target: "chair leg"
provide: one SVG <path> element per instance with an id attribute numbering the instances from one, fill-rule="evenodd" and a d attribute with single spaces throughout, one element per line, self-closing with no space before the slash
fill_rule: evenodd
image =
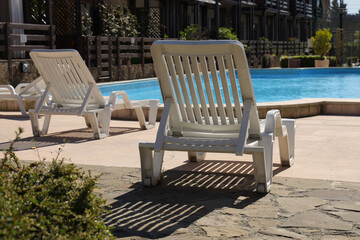
<path id="1" fill-rule="evenodd" d="M 287 135 L 283 137 L 278 137 L 281 163 L 282 166 L 292 166 L 294 162 L 294 155 L 295 135 L 295 120 L 289 119 L 285 119 L 281 122 L 286 126 L 287 130 Z"/>
<path id="2" fill-rule="evenodd" d="M 20 96 L 18 96 L 18 100 L 17 98 L 19 108 L 21 112 L 24 117 L 27 117 L 28 115 L 25 109 L 22 97 Z"/>
<path id="3" fill-rule="evenodd" d="M 206 152 L 188 152 L 188 158 L 190 162 L 200 162 L 204 160 L 205 160 Z"/>
<path id="4" fill-rule="evenodd" d="M 36 137 L 40 137 L 41 135 L 41 133 L 39 129 L 39 123 L 38 114 L 34 113 L 36 112 L 29 111 L 30 120 L 31 120 L 32 131 L 34 136 Z"/>
<path id="5" fill-rule="evenodd" d="M 91 112 L 93 113 L 88 113 L 84 115 L 85 119 L 87 119 L 89 122 L 93 131 L 94 137 L 96 139 L 98 139 L 106 137 L 106 136 L 101 134 L 100 131 L 98 124 L 98 119 L 95 112 Z"/>
<path id="6" fill-rule="evenodd" d="M 256 191 L 260 193 L 266 193 L 270 191 L 272 183 L 272 179 L 273 173 L 272 169 L 273 161 L 272 154 L 273 156 L 273 138 L 272 134 L 263 136 L 260 145 L 264 147 L 263 151 L 255 152 L 252 154 L 253 156 L 254 175 L 255 181 Z"/>
<path id="7" fill-rule="evenodd" d="M 52 115 L 48 114 L 47 116 L 46 114 L 44 120 L 43 125 L 42 134 L 47 134 L 48 132 L 50 122 L 51 118 Z"/>
<path id="8" fill-rule="evenodd" d="M 140 128 L 143 129 L 147 129 L 146 121 L 145 116 L 141 107 L 138 107 L 134 109 L 137 116 L 138 122 L 139 120 Z"/>
<path id="9" fill-rule="evenodd" d="M 149 119 L 147 124 L 146 121 L 146 120 L 142 107 L 140 107 L 134 108 L 135 111 L 140 125 L 141 129 L 149 129 L 154 128 L 156 123 L 157 113 L 158 107 L 160 102 L 157 100 L 151 100 L 149 104 Z"/>
<path id="10" fill-rule="evenodd" d="M 163 175 L 163 171 L 162 167 L 164 152 L 163 150 L 159 151 L 154 151 L 154 155 L 153 152 L 153 146 L 145 146 L 139 145 L 139 151 L 140 153 L 141 165 L 142 181 L 144 186 L 154 186 L 161 182 Z"/>

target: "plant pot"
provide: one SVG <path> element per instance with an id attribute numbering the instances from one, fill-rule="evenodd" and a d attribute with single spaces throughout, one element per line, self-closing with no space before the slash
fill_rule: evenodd
<path id="1" fill-rule="evenodd" d="M 280 67 L 280 56 L 270 56 L 270 68 L 279 67 Z"/>
<path id="2" fill-rule="evenodd" d="M 328 60 L 315 60 L 315 67 L 320 68 L 328 68 L 329 66 L 330 61 Z"/>
<path id="3" fill-rule="evenodd" d="M 301 64 L 301 59 L 289 59 L 288 66 L 290 68 L 300 68 Z"/>

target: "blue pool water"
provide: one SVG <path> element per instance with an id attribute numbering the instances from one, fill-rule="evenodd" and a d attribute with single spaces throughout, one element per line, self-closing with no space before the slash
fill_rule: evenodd
<path id="1" fill-rule="evenodd" d="M 360 68 L 330 68 L 328 69 L 270 69 L 266 70 L 262 69 L 258 69 L 250 70 L 256 99 L 257 102 L 268 102 L 292 100 L 306 98 L 360 98 Z M 161 92 L 156 78 L 148 80 L 137 80 L 120 83 L 110 84 L 103 84 L 99 85 L 101 91 L 103 95 L 108 96 L 113 91 L 125 90 L 131 99 L 135 100 L 146 99 L 161 99 Z"/>

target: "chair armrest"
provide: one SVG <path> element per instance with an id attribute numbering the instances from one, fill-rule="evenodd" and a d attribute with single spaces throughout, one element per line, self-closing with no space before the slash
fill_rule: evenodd
<path id="1" fill-rule="evenodd" d="M 6 92 L 6 94 L 17 95 L 15 90 L 13 86 L 9 85 L 0 85 L 0 90 L 5 89 L 10 92 Z"/>
<path id="2" fill-rule="evenodd" d="M 280 136 L 282 137 L 287 135 L 286 127 L 284 126 L 283 128 L 280 112 L 278 109 L 268 110 L 266 117 L 265 127 L 264 134 L 273 133 L 273 138 L 275 138 L 275 136 Z"/>
<path id="3" fill-rule="evenodd" d="M 130 100 L 127 93 L 125 92 L 127 91 L 113 91 L 110 95 L 108 104 L 113 104 L 111 105 L 115 106 L 116 100 L 119 95 L 121 96 L 123 100 L 126 107 L 128 108 L 132 107 L 131 106 Z"/>

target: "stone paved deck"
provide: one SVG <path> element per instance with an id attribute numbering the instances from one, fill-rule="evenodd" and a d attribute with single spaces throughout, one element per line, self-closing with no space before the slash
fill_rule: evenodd
<path id="1" fill-rule="evenodd" d="M 140 183 L 139 156 L 137 148 L 138 141 L 154 141 L 156 130 L 140 131 L 137 122 L 129 121 L 112 121 L 111 136 L 101 140 L 94 140 L 90 131 L 84 127 L 84 122 L 81 118 L 55 116 L 50 126 L 50 135 L 36 139 L 36 144 L 32 141 L 30 121 L 21 117 L 18 113 L 0 112 L 0 148 L 7 148 L 8 140 L 13 138 L 15 129 L 20 126 L 24 128 L 23 139 L 16 144 L 17 154 L 23 160 L 38 160 L 37 152 L 33 149 L 35 145 L 41 156 L 51 160 L 65 137 L 67 142 L 63 151 L 62 156 L 71 158 L 74 163 L 97 173 L 104 173 L 100 179 L 98 191 L 103 194 L 112 208 L 110 213 L 104 218 L 107 224 L 114 226 L 113 233 L 120 238 L 136 239 L 149 238 L 185 239 L 222 239 L 227 238 L 250 239 L 360 239 L 360 166 L 359 162 L 360 150 L 360 117 L 332 116 L 319 116 L 297 119 L 296 152 L 295 164 L 290 168 L 281 168 L 276 147 L 274 154 L 274 184 L 271 192 L 266 195 L 255 194 L 252 174 L 251 157 L 240 158 L 227 154 L 209 154 L 206 162 L 186 164 L 186 154 L 169 152 L 165 156 L 164 167 L 166 171 L 163 185 L 152 188 L 143 188 Z"/>

